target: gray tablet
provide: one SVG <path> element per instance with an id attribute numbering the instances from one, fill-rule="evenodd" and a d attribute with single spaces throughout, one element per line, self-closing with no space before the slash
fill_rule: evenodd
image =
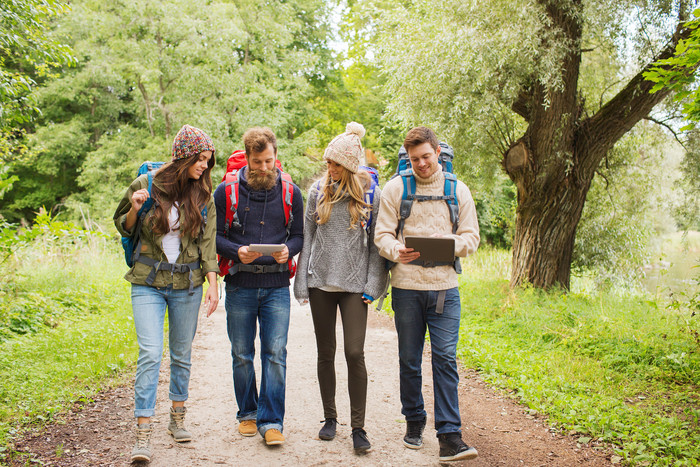
<path id="1" fill-rule="evenodd" d="M 405 244 L 407 248 L 411 248 L 421 253 L 419 260 L 435 262 L 452 262 L 455 258 L 455 242 L 453 237 L 435 237 L 413 236 L 405 236 Z"/>
<path id="2" fill-rule="evenodd" d="M 285 246 L 284 244 L 249 244 L 248 251 L 256 252 L 260 252 L 264 255 L 270 255 L 275 252 L 278 252 L 283 250 Z"/>

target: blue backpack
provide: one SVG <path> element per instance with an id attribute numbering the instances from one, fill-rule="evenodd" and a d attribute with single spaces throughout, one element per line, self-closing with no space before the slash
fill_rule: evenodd
<path id="1" fill-rule="evenodd" d="M 148 190 L 149 196 L 137 213 L 137 220 L 132 237 L 122 237 L 121 239 L 127 266 L 133 267 L 135 261 L 139 255 L 135 248 L 140 242 L 140 233 L 142 224 L 146 214 L 151 208 L 154 202 L 152 197 L 150 196 L 151 192 L 153 177 L 155 173 L 165 162 L 154 162 L 148 161 L 141 164 L 137 172 L 137 177 L 148 173 Z"/>
<path id="2" fill-rule="evenodd" d="M 456 234 L 459 223 L 459 208 L 456 194 L 457 178 L 453 171 L 453 164 L 454 152 L 453 148 L 444 142 L 440 142 L 439 146 L 441 150 L 438 159 L 443 171 L 445 180 L 444 187 L 444 195 L 438 196 L 416 195 L 416 183 L 406 149 L 402 145 L 398 154 L 399 160 L 396 173 L 392 178 L 400 176 L 403 182 L 403 191 L 399 212 L 400 217 L 396 235 L 403 235 L 403 228 L 406 220 L 410 215 L 412 207 L 414 201 L 420 202 L 442 200 L 446 202 L 449 209 L 452 226 L 452 233 Z M 453 265 L 457 273 L 461 273 L 461 263 L 457 257 Z M 434 263 L 429 266 L 439 266 L 453 263 Z"/>
<path id="3" fill-rule="evenodd" d="M 364 200 L 370 207 L 373 206 L 373 202 L 376 188 L 379 186 L 379 178 L 377 169 L 370 167 L 360 165 L 359 170 L 365 171 L 370 175 L 371 183 L 369 190 L 365 191 Z M 369 236 L 369 232 L 374 214 L 372 209 L 370 209 L 368 218 L 361 224 Z M 314 185 L 319 195 L 321 195 L 321 189 L 320 185 L 321 181 L 320 180 Z"/>

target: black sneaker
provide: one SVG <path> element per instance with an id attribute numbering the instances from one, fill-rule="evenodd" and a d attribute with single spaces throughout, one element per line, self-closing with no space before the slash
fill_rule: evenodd
<path id="1" fill-rule="evenodd" d="M 423 433 L 426 423 L 426 419 L 414 421 L 406 421 L 406 433 L 403 439 L 403 442 L 405 446 L 411 449 L 418 449 L 422 448 L 423 444 L 422 437 Z"/>
<path id="2" fill-rule="evenodd" d="M 364 429 L 360 428 L 353 428 L 352 431 L 353 447 L 356 453 L 362 453 L 367 452 L 371 449 L 371 445 L 369 441 L 366 433 Z"/>
<path id="3" fill-rule="evenodd" d="M 319 432 L 319 438 L 323 440 L 333 440 L 336 434 L 336 430 L 337 420 L 328 418 L 330 419 L 325 419 L 324 425 Z"/>
<path id="4" fill-rule="evenodd" d="M 476 449 L 467 445 L 462 439 L 459 432 L 440 434 L 438 436 L 440 449 L 439 454 L 439 461 L 449 461 L 475 459 L 478 455 L 478 453 Z"/>

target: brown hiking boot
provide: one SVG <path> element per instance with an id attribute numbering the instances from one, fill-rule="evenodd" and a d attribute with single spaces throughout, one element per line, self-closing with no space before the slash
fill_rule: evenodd
<path id="1" fill-rule="evenodd" d="M 264 437 L 265 441 L 268 446 L 279 445 L 284 444 L 285 440 L 284 435 L 278 430 L 273 428 L 267 430 Z"/>
<path id="2" fill-rule="evenodd" d="M 249 437 L 256 435 L 258 431 L 257 429 L 256 420 L 242 420 L 239 424 L 238 430 L 241 435 Z"/>

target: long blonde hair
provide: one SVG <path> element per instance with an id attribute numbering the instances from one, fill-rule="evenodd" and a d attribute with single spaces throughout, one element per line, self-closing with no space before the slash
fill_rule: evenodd
<path id="1" fill-rule="evenodd" d="M 345 168 L 342 172 L 341 177 L 336 188 L 334 188 L 334 182 L 327 171 L 320 181 L 319 194 L 316 210 L 316 221 L 318 225 L 325 224 L 329 219 L 334 205 L 349 196 L 350 198 L 348 209 L 351 217 L 349 229 L 354 229 L 360 224 L 368 219 L 372 206 L 365 202 L 364 195 L 371 185 L 371 179 L 369 174 L 365 171 L 361 170 L 354 174 Z"/>

